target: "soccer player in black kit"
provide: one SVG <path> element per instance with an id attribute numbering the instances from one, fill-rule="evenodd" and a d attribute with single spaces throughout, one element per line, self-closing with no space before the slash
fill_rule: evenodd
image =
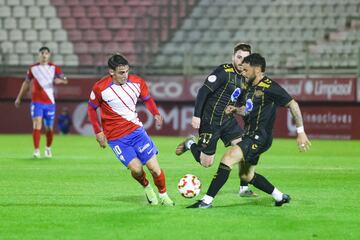
<path id="1" fill-rule="evenodd" d="M 265 59 L 259 54 L 254 53 L 246 57 L 243 62 L 243 73 L 249 85 L 244 95 L 244 100 L 245 106 L 241 108 L 230 106 L 225 109 L 228 114 L 235 113 L 244 115 L 245 126 L 242 141 L 236 145 L 229 148 L 223 156 L 216 174 L 210 185 L 206 194 L 202 199 L 187 208 L 211 208 L 213 199 L 226 182 L 229 176 L 232 165 L 241 163 L 241 178 L 261 190 L 272 195 L 275 201 L 275 206 L 281 206 L 286 203 L 290 203 L 290 196 L 281 192 L 275 187 L 263 176 L 255 172 L 255 168 L 261 154 L 269 149 L 272 143 L 272 130 L 274 125 L 276 114 L 276 107 L 281 106 L 289 108 L 297 128 L 297 141 L 300 151 L 307 151 L 311 145 L 304 130 L 303 122 L 299 106 L 295 100 L 278 84 L 264 75 L 266 64 Z"/>
<path id="2" fill-rule="evenodd" d="M 175 154 L 180 155 L 190 149 L 195 159 L 195 160 L 205 167 L 209 167 L 213 164 L 218 140 L 221 139 L 226 147 L 237 144 L 241 139 L 243 131 L 237 122 L 233 115 L 224 114 L 227 106 L 234 106 L 241 93 L 246 87 L 246 83 L 244 78 L 241 74 L 242 66 L 241 66 L 243 59 L 251 53 L 251 46 L 244 43 L 240 43 L 234 46 L 232 60 L 232 64 L 223 64 L 216 68 L 207 78 L 203 86 L 199 89 L 195 104 L 194 115 L 192 119 L 192 127 L 199 130 L 199 138 L 196 144 L 194 137 L 188 138 L 177 146 Z M 241 181 L 239 195 L 245 197 L 250 196 L 257 196 L 248 187 L 247 182 Z"/>

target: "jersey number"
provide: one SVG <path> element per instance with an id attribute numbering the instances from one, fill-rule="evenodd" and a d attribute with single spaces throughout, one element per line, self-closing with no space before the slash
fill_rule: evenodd
<path id="1" fill-rule="evenodd" d="M 121 155 L 122 152 L 119 146 L 117 145 L 113 148 L 114 152 L 118 155 Z"/>
<path id="2" fill-rule="evenodd" d="M 199 141 L 201 144 L 205 144 L 208 145 L 212 136 L 212 134 L 210 133 L 201 133 L 199 137 Z"/>

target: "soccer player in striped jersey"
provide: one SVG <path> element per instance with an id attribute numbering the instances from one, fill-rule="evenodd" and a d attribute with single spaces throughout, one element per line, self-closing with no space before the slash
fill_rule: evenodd
<path id="1" fill-rule="evenodd" d="M 46 134 L 46 140 L 45 157 L 52 157 L 51 147 L 53 140 L 53 136 L 54 132 L 53 128 L 55 116 L 54 84 L 67 84 L 68 82 L 60 67 L 54 64 L 49 61 L 51 53 L 49 47 L 44 46 L 39 49 L 39 62 L 30 66 L 27 72 L 27 74 L 15 101 L 15 106 L 20 107 L 22 97 L 29 91 L 31 84 L 32 94 L 31 109 L 31 114 L 33 125 L 33 131 L 32 135 L 33 137 L 34 151 L 33 156 L 38 159 L 41 155 L 39 150 L 42 122 L 44 123 Z"/>
<path id="2" fill-rule="evenodd" d="M 167 194 L 164 171 L 160 167 L 156 155 L 159 152 L 153 142 L 144 129 L 136 111 L 136 104 L 139 98 L 142 100 L 147 108 L 153 114 L 157 126 L 163 125 L 163 120 L 152 97 L 150 95 L 145 80 L 135 75 L 129 74 L 129 65 L 127 60 L 120 54 L 115 54 L 108 59 L 109 74 L 94 84 L 89 100 L 88 115 L 100 147 L 105 148 L 107 142 L 120 162 L 126 166 L 131 172 L 132 177 L 143 186 L 147 200 L 152 205 L 157 205 L 159 201 L 147 178 L 143 166 L 145 165 L 151 173 L 152 176 L 159 193 L 160 204 L 173 207 L 174 203 Z M 101 124 L 100 124 L 96 110 L 97 108 L 101 108 Z"/>

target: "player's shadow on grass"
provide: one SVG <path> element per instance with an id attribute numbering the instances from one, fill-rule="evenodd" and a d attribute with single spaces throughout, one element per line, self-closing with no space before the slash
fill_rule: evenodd
<path id="1" fill-rule="evenodd" d="M 122 196 L 118 196 L 109 198 L 107 198 L 104 200 L 115 202 L 123 202 L 130 203 L 146 201 L 145 198 L 145 196 L 139 195 L 126 195 Z"/>
<path id="2" fill-rule="evenodd" d="M 216 206 L 216 208 L 228 208 L 235 207 L 248 206 L 273 207 L 274 204 L 272 200 L 268 198 L 264 197 L 255 197 L 251 198 L 246 198 L 246 201 L 242 200 L 238 200 L 240 201 L 233 204 L 224 205 L 220 206 Z"/>

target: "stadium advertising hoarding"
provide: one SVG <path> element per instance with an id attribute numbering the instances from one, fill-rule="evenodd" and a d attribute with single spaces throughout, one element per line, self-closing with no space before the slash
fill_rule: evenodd
<path id="1" fill-rule="evenodd" d="M 299 101 L 337 101 L 344 102 L 342 101 L 351 102 L 356 101 L 357 84 L 357 79 L 354 77 L 318 77 L 314 78 L 273 78 L 277 82 L 287 90 L 293 97 Z M 151 77 L 149 83 L 150 90 L 155 99 L 171 101 L 192 101 L 196 98 L 196 94 L 198 90 L 202 85 L 206 77 L 197 76 L 189 80 L 180 78 L 160 77 Z M 169 79 L 173 79 L 170 82 Z"/>
<path id="2" fill-rule="evenodd" d="M 357 78 L 318 78 L 314 79 L 296 78 L 275 78 L 285 88 L 300 102 L 310 102 L 301 106 L 306 130 L 311 137 L 323 138 L 360 139 L 360 129 L 354 125 L 360 121 L 360 106 L 356 104 L 357 96 Z M 140 118 L 144 122 L 144 126 L 151 134 L 164 135 L 187 135 L 191 133 L 195 133 L 190 124 L 193 111 L 193 104 L 197 91 L 203 83 L 203 76 L 190 80 L 185 80 L 181 77 L 150 77 L 149 86 L 152 96 L 156 99 L 159 106 L 159 110 L 164 117 L 164 128 L 156 129 L 153 119 L 143 105 L 139 105 L 138 109 Z M 92 86 L 96 79 L 82 79 L 72 79 L 70 85 L 57 87 L 57 113 L 59 113 L 64 105 L 69 108 L 73 121 L 72 133 L 78 133 L 86 135 L 92 134 L 92 129 L 86 115 L 87 100 Z M 19 110 L 14 108 L 13 101 L 22 83 L 22 78 L 0 78 L 1 83 L 0 94 L 0 111 L 6 113 L 6 117 L 1 117 L 0 133 L 25 133 L 31 131 L 31 122 L 28 102 L 24 102 Z M 290 137 L 295 135 L 295 127 L 287 110 L 282 108 L 278 112 L 274 136 L 279 137 Z"/>
<path id="3" fill-rule="evenodd" d="M 354 77 L 334 77 L 332 78 L 319 77 L 315 78 L 276 78 L 275 80 L 283 87 L 296 99 L 300 101 L 343 101 L 352 102 L 356 101 L 356 87 L 357 79 Z"/>
<path id="4" fill-rule="evenodd" d="M 360 106 L 305 106 L 301 107 L 305 129 L 310 138 L 333 139 L 360 139 L 360 129 L 357 125 L 360 120 Z M 281 108 L 277 113 L 277 117 L 274 130 L 274 135 L 280 137 L 289 137 L 296 136 L 296 127 L 290 113 L 286 108 Z"/>
<path id="5" fill-rule="evenodd" d="M 330 106 L 326 107 L 320 106 L 301 106 L 306 131 L 310 137 L 314 138 L 333 139 L 360 139 L 360 128 L 356 126 L 360 119 L 360 107 L 356 106 Z M 139 105 L 137 109 L 141 120 L 149 133 L 154 135 L 183 136 L 197 133 L 191 126 L 191 120 L 193 112 L 193 105 L 184 103 L 159 102 L 159 110 L 164 119 L 164 126 L 160 129 L 155 127 L 154 119 L 143 105 Z M 31 133 L 31 127 L 30 110 L 28 102 L 22 104 L 21 109 L 16 109 L 11 103 L 0 102 L 0 111 L 7 113 L 7 117 L 1 118 L 0 133 Z M 86 135 L 93 135 L 93 130 L 87 118 L 87 103 L 83 102 L 79 103 L 71 102 L 64 103 L 62 102 L 57 104 L 57 113 L 60 113 L 61 109 L 66 106 L 69 110 L 73 121 L 71 132 Z M 275 123 L 274 134 L 275 137 L 282 137 L 286 138 L 295 136 L 296 128 L 289 112 L 284 108 L 280 108 L 277 114 L 277 119 Z"/>
<path id="6" fill-rule="evenodd" d="M 356 77 L 317 77 L 315 78 L 274 78 L 274 80 L 284 87 L 293 97 L 299 101 L 326 101 L 355 102 L 357 99 L 357 81 Z M 190 102 L 195 100 L 198 89 L 202 86 L 205 76 L 197 76 L 190 79 L 186 79 L 182 76 L 152 76 L 147 78 L 150 91 L 153 97 L 158 101 Z M 83 100 L 87 99 L 91 90 L 92 86 L 98 79 L 93 78 L 69 78 L 71 82 L 67 85 L 56 86 L 55 95 L 57 99 L 72 100 Z M 17 94 L 23 79 L 18 77 L 0 78 L 1 83 L 0 94 L 1 98 L 14 98 Z"/>

